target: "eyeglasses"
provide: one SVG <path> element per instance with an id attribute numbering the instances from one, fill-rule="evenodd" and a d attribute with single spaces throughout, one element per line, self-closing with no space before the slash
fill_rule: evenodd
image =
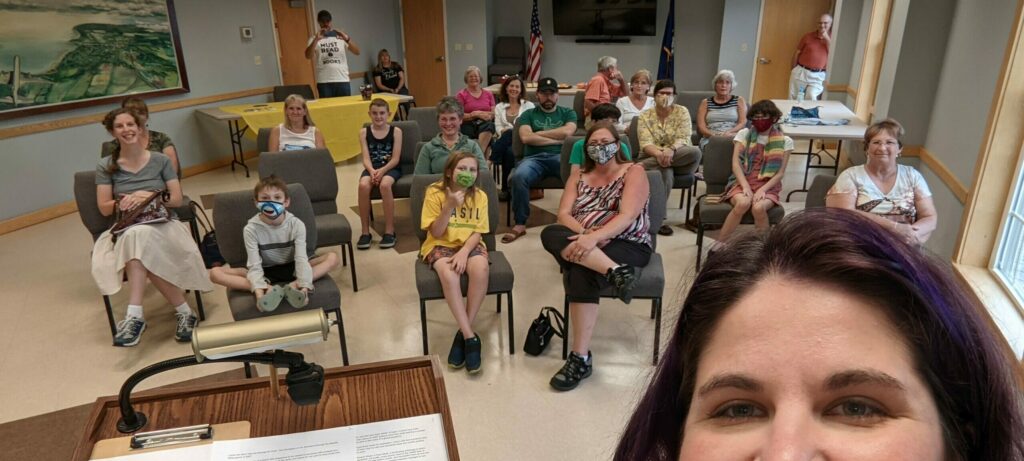
<path id="1" fill-rule="evenodd" d="M 899 145 L 898 141 L 888 140 L 884 141 L 878 140 L 874 140 L 869 143 L 870 146 L 875 147 L 879 147 L 883 146 L 888 147 L 895 147 Z"/>

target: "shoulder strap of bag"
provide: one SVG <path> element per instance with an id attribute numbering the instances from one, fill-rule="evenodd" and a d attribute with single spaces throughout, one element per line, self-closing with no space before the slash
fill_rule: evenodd
<path id="1" fill-rule="evenodd" d="M 555 335 L 565 338 L 565 318 L 558 310 L 552 307 L 544 307 L 542 310 L 542 314 L 547 316 Z"/>
<path id="2" fill-rule="evenodd" d="M 197 220 L 202 228 L 203 228 L 204 234 L 209 232 L 213 230 L 213 226 L 211 221 L 207 214 L 200 204 L 194 200 L 190 200 L 189 206 L 193 211 L 193 215 L 196 216 Z"/>

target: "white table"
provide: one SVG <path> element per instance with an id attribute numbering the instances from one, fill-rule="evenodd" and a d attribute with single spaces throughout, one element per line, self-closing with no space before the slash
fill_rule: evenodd
<path id="1" fill-rule="evenodd" d="M 862 140 L 868 126 L 848 108 L 838 101 L 822 100 L 819 101 L 805 101 L 798 106 L 809 109 L 817 107 L 821 120 L 835 120 L 848 119 L 849 123 L 845 125 L 818 125 L 817 126 L 782 124 L 781 128 L 784 134 L 794 139 L 805 139 L 809 140 L 805 172 L 802 189 L 791 191 L 787 196 L 787 202 L 792 194 L 796 192 L 808 192 L 807 184 L 808 174 L 811 169 L 830 169 L 837 176 L 842 144 L 843 140 Z M 815 139 L 820 140 L 838 140 L 834 165 L 830 166 L 821 164 L 821 156 L 812 150 Z M 792 107 L 797 105 L 795 100 L 787 100 L 773 99 L 772 101 L 784 115 L 784 120 L 789 114 Z M 811 157 L 818 157 L 819 161 L 817 165 L 812 165 Z M 832 156 L 828 151 L 822 149 L 822 153 Z"/>

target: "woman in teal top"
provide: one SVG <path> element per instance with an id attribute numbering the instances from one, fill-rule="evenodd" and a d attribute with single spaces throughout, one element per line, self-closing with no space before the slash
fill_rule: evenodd
<path id="1" fill-rule="evenodd" d="M 449 96 L 441 99 L 437 106 L 438 122 L 440 133 L 422 146 L 415 165 L 414 174 L 443 174 L 445 164 L 449 155 L 455 151 L 463 151 L 472 152 L 479 161 L 481 170 L 485 172 L 487 163 L 478 144 L 468 137 L 460 132 L 463 115 L 463 109 L 460 103 L 454 98 Z"/>

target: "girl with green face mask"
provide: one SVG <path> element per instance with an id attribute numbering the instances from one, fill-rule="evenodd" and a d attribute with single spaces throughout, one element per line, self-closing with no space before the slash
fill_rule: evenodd
<path id="1" fill-rule="evenodd" d="M 481 372 L 481 340 L 473 330 L 472 323 L 482 303 L 487 291 L 489 261 L 486 247 L 480 237 L 490 231 L 487 194 L 475 185 L 480 166 L 477 157 L 471 152 L 455 151 L 450 154 L 444 169 L 443 178 L 428 187 L 425 194 L 420 225 L 428 232 L 420 253 L 422 260 L 437 272 L 446 299 L 459 328 L 455 336 L 447 361 L 451 368 L 465 368 L 471 373 Z M 468 291 L 463 293 L 460 286 L 460 280 L 463 273 L 468 275 Z"/>

